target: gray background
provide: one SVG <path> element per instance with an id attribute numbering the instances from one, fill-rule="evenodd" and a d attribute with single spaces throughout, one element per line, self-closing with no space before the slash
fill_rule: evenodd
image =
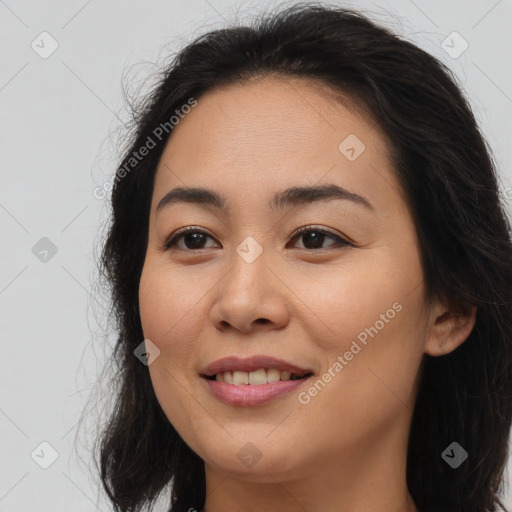
<path id="1" fill-rule="evenodd" d="M 86 449 L 78 460 L 73 447 L 78 421 L 113 342 L 112 336 L 101 337 L 105 299 L 95 291 L 94 249 L 101 242 L 101 228 L 108 212 L 105 202 L 94 197 L 93 189 L 104 186 L 115 170 L 117 131 L 124 118 L 121 82 L 123 72 L 129 72 L 131 83 L 139 83 L 171 51 L 175 51 L 201 32 L 222 26 L 228 21 L 244 19 L 277 2 L 205 0 L 153 1 L 76 0 L 65 2 L 0 0 L 1 51 L 0 82 L 0 147 L 1 155 L 0 224 L 1 228 L 0 309 L 2 336 L 0 403 L 0 511 L 50 510 L 54 512 L 110 510 L 101 493 Z M 473 107 L 501 171 L 503 191 L 512 203 L 511 145 L 512 121 L 511 30 L 512 0 L 446 1 L 399 0 L 391 2 L 354 1 L 342 4 L 372 13 L 373 17 L 441 59 L 455 72 Z M 455 58 L 444 51 L 442 42 L 455 30 L 463 37 L 447 40 L 456 52 L 467 41 L 468 49 Z M 52 44 L 59 44 L 55 52 L 48 56 Z M 76 443 L 85 446 L 84 432 Z M 512 508 L 512 490 L 507 502 Z M 53 462 L 52 449 L 59 454 Z"/>

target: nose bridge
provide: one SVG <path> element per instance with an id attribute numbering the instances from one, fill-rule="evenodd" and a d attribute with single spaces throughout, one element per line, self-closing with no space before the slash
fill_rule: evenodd
<path id="1" fill-rule="evenodd" d="M 267 277 L 268 253 L 268 248 L 265 252 L 262 246 L 253 236 L 247 236 L 236 248 L 230 258 L 231 270 L 227 276 L 229 285 L 228 292 L 238 298 L 237 302 L 241 303 L 245 300 L 252 302 L 263 300 L 264 290 L 265 286 L 269 287 L 269 281 Z"/>
<path id="2" fill-rule="evenodd" d="M 251 329 L 254 324 L 281 324 L 287 317 L 286 306 L 280 291 L 276 287 L 276 281 L 268 267 L 270 260 L 270 254 L 253 236 L 248 236 L 238 245 L 230 256 L 229 261 L 230 268 L 221 282 L 218 295 L 212 310 L 212 319 L 218 329 L 229 324 L 238 329 L 246 332 Z"/>

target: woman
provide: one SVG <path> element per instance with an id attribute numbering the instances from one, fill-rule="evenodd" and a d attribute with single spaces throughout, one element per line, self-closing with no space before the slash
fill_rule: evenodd
<path id="1" fill-rule="evenodd" d="M 500 499 L 511 423 L 512 357 L 512 251 L 509 222 L 499 195 L 496 169 L 467 102 L 446 68 L 433 57 L 353 11 L 314 3 L 293 6 L 257 21 L 253 27 L 232 27 L 202 35 L 179 53 L 137 113 L 134 136 L 120 163 L 112 193 L 113 218 L 102 255 L 102 269 L 111 286 L 118 336 L 114 359 L 118 364 L 116 406 L 98 442 L 102 483 L 117 511 L 129 511 L 152 506 L 162 490 L 173 488 L 168 510 L 218 512 L 225 510 L 479 512 L 505 509 Z"/>

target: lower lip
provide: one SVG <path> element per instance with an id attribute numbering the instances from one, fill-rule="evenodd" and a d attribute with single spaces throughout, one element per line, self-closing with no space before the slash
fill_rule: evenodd
<path id="1" fill-rule="evenodd" d="M 271 401 L 294 390 L 308 381 L 310 377 L 296 380 L 282 381 L 257 385 L 235 385 L 209 379 L 202 377 L 213 394 L 222 401 L 230 405 L 247 406 L 251 406 L 260 405 Z"/>

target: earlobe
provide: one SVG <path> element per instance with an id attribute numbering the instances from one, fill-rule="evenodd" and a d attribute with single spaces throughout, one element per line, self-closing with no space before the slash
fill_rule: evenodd
<path id="1" fill-rule="evenodd" d="M 451 352 L 461 345 L 469 336 L 476 322 L 476 314 L 477 308 L 473 306 L 463 307 L 451 307 L 447 309 L 445 304 L 444 308 L 440 308 L 437 313 L 432 316 L 432 320 L 428 327 L 429 331 L 427 337 L 425 347 L 425 353 L 435 357 L 447 354 Z"/>

